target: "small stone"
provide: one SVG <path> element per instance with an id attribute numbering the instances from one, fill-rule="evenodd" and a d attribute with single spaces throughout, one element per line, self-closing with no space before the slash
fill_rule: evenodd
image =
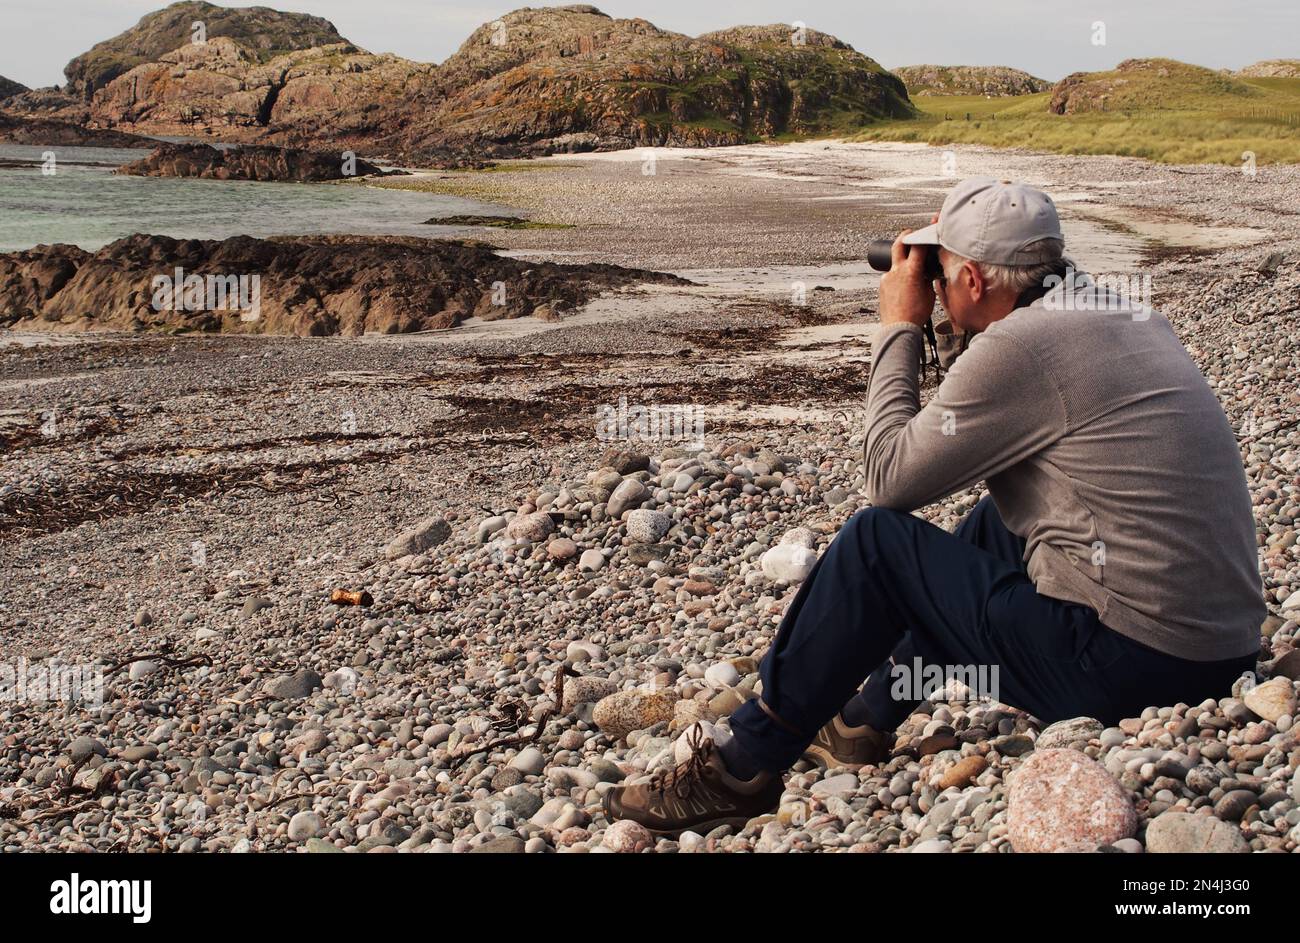
<path id="1" fill-rule="evenodd" d="M 1300 647 L 1286 653 L 1276 660 L 1271 667 L 1271 673 L 1274 678 L 1280 677 L 1294 681 L 1300 678 Z"/>
<path id="2" fill-rule="evenodd" d="M 581 704 L 597 702 L 615 693 L 618 689 L 616 684 L 606 678 L 595 676 L 584 676 L 566 679 L 563 691 L 563 697 L 566 710 L 571 711 Z"/>
<path id="3" fill-rule="evenodd" d="M 258 612 L 273 605 L 272 601 L 263 597 L 251 597 L 245 601 L 241 610 L 241 617 L 246 619 Z"/>
<path id="4" fill-rule="evenodd" d="M 638 508 L 649 496 L 649 491 L 643 483 L 634 478 L 626 478 L 613 491 L 607 503 L 607 512 L 611 518 L 619 519 L 626 510 Z"/>
<path id="5" fill-rule="evenodd" d="M 496 773 L 492 778 L 490 783 L 491 789 L 495 792 L 502 792 L 523 782 L 524 773 L 513 767 L 507 766 Z"/>
<path id="6" fill-rule="evenodd" d="M 728 717 L 744 703 L 744 698 L 734 689 L 728 688 L 721 691 L 708 701 L 708 711 L 717 717 Z"/>
<path id="7" fill-rule="evenodd" d="M 1035 749 L 1035 745 L 1030 737 L 1022 733 L 1014 733 L 995 738 L 989 745 L 1001 755 L 1008 757 L 1019 757 Z"/>
<path id="8" fill-rule="evenodd" d="M 1062 748 L 1082 750 L 1087 746 L 1089 741 L 1100 737 L 1105 727 L 1098 721 L 1089 717 L 1079 717 L 1054 723 L 1043 730 L 1035 743 L 1035 748 L 1040 750 Z"/>
<path id="9" fill-rule="evenodd" d="M 626 523 L 627 536 L 630 541 L 641 544 L 655 544 L 667 533 L 672 524 L 672 519 L 666 512 L 638 509 L 628 513 Z"/>
<path id="10" fill-rule="evenodd" d="M 717 716 L 710 707 L 693 698 L 684 698 L 677 701 L 674 705 L 673 717 L 669 726 L 670 733 L 679 734 L 692 725 L 700 721 L 716 721 Z"/>
<path id="11" fill-rule="evenodd" d="M 131 663 L 128 672 L 129 680 L 136 681 L 145 678 L 157 671 L 159 666 L 156 662 L 149 660 L 140 660 Z"/>
<path id="12" fill-rule="evenodd" d="M 555 526 L 549 514 L 545 512 L 540 511 L 532 513 L 518 515 L 506 526 L 506 535 L 514 539 L 537 543 L 546 539 L 550 534 L 554 532 Z"/>
<path id="13" fill-rule="evenodd" d="M 1282 618 L 1270 614 L 1264 621 L 1261 626 L 1260 631 L 1261 636 L 1271 639 L 1279 630 L 1285 622 Z"/>
<path id="14" fill-rule="evenodd" d="M 302 842 L 318 836 L 322 828 L 322 824 L 317 814 L 311 811 L 300 811 L 291 817 L 288 828 L 288 835 L 291 841 Z"/>
<path id="15" fill-rule="evenodd" d="M 585 737 L 582 731 L 575 728 L 569 728 L 562 733 L 559 738 L 557 744 L 559 749 L 572 751 L 581 750 L 585 743 Z"/>
<path id="16" fill-rule="evenodd" d="M 1229 822 L 1236 822 L 1241 820 L 1249 808 L 1259 803 L 1259 797 L 1253 792 L 1246 789 L 1235 789 L 1224 794 L 1214 806 L 1214 813 L 1217 818 Z"/>
<path id="17" fill-rule="evenodd" d="M 510 766 L 526 775 L 539 775 L 546 766 L 546 757 L 541 751 L 534 747 L 528 747 L 516 755 L 510 762 Z"/>
<path id="18" fill-rule="evenodd" d="M 640 690 L 616 692 L 600 700 L 595 706 L 593 718 L 598 727 L 613 739 L 621 739 L 634 730 L 641 730 L 672 719 L 674 706 L 680 697 L 675 690 L 652 691 Z"/>
<path id="19" fill-rule="evenodd" d="M 572 540 L 567 538 L 557 538 L 550 541 L 546 546 L 547 553 L 552 559 L 563 561 L 570 559 L 576 555 L 578 550 L 576 543 Z"/>
<path id="20" fill-rule="evenodd" d="M 1296 708 L 1296 699 L 1293 684 L 1289 678 L 1277 677 L 1246 691 L 1243 697 L 1244 704 L 1258 716 L 1271 722 L 1276 722 L 1281 716 L 1293 716 Z"/>
<path id="21" fill-rule="evenodd" d="M 626 775 L 618 765 L 606 759 L 598 757 L 590 762 L 589 767 L 590 771 L 597 777 L 600 782 L 617 783 L 625 779 Z"/>
<path id="22" fill-rule="evenodd" d="M 1146 850 L 1151 853 L 1248 853 L 1250 849 L 1238 826 L 1210 816 L 1171 812 L 1161 813 L 1150 821 L 1146 830 Z"/>
<path id="23" fill-rule="evenodd" d="M 918 757 L 930 756 L 948 750 L 957 749 L 960 745 L 958 739 L 950 733 L 938 733 L 925 737 L 915 744 L 915 749 Z"/>
<path id="24" fill-rule="evenodd" d="M 268 680 L 263 687 L 264 692 L 274 698 L 280 700 L 300 699 L 308 696 L 318 688 L 322 686 L 322 679 L 314 670 L 304 669 L 292 674 Z"/>
<path id="25" fill-rule="evenodd" d="M 959 760 L 943 775 L 937 787 L 942 790 L 956 786 L 961 787 L 970 783 L 987 768 L 989 762 L 982 756 L 975 755 L 965 757 Z"/>
<path id="26" fill-rule="evenodd" d="M 386 560 L 396 560 L 406 556 L 423 553 L 448 539 L 451 533 L 450 524 L 441 517 L 429 517 L 395 538 L 385 546 L 384 555 Z"/>
<path id="27" fill-rule="evenodd" d="M 69 748 L 70 758 L 74 764 L 85 762 L 93 755 L 106 756 L 107 750 L 103 743 L 91 736 L 81 736 L 73 740 Z"/>
<path id="28" fill-rule="evenodd" d="M 328 734 L 322 729 L 312 729 L 307 731 L 301 736 L 290 742 L 291 748 L 300 755 L 312 755 L 325 749 L 328 744 Z"/>
<path id="29" fill-rule="evenodd" d="M 580 555 L 577 568 L 581 571 L 597 571 L 601 569 L 605 566 L 606 560 L 605 556 L 599 550 L 593 549 L 588 549 Z"/>
<path id="30" fill-rule="evenodd" d="M 705 671 L 704 678 L 705 682 L 714 688 L 733 687 L 740 683 L 741 677 L 736 668 L 728 662 L 721 662 L 711 666 Z"/>
<path id="31" fill-rule="evenodd" d="M 122 760 L 126 762 L 138 762 L 144 760 L 152 760 L 156 758 L 159 752 L 157 746 L 152 744 L 141 744 L 125 748 L 120 755 Z"/>
<path id="32" fill-rule="evenodd" d="M 810 574 L 817 560 L 817 554 L 808 548 L 793 544 L 780 544 L 764 553 L 760 564 L 763 572 L 770 580 L 792 583 L 801 582 Z"/>
<path id="33" fill-rule="evenodd" d="M 476 539 L 477 543 L 482 544 L 486 543 L 492 536 L 505 528 L 508 523 L 508 519 L 503 515 L 496 515 L 485 519 L 479 523 L 476 533 Z"/>
<path id="34" fill-rule="evenodd" d="M 540 828 L 551 828 L 574 807 L 573 800 L 565 796 L 556 796 L 545 802 L 537 812 L 529 818 L 530 824 Z M 553 773 L 556 768 L 552 767 Z"/>
<path id="35" fill-rule="evenodd" d="M 821 780 L 813 784 L 810 790 L 811 794 L 818 797 L 828 797 L 833 796 L 842 797 L 856 792 L 859 780 L 857 775 L 853 773 L 844 773 Z"/>
<path id="36" fill-rule="evenodd" d="M 1136 834 L 1137 816 L 1130 796 L 1100 764 L 1079 751 L 1067 749 L 1035 750 L 1009 778 L 1007 817 L 1008 836 L 1015 850 L 1021 852 L 1051 852 L 1084 842 L 1105 846 Z"/>
<path id="37" fill-rule="evenodd" d="M 796 527 L 786 532 L 780 540 L 778 545 L 789 545 L 812 550 L 815 546 L 816 538 L 813 532 L 805 527 Z"/>
<path id="38" fill-rule="evenodd" d="M 543 807 L 543 800 L 540 794 L 526 787 L 520 787 L 510 791 L 504 798 L 504 805 L 517 819 L 526 820 L 536 814 Z"/>
<path id="39" fill-rule="evenodd" d="M 511 835 L 496 838 L 470 849 L 470 853 L 521 854 L 525 852 L 525 842 L 521 837 Z"/>
<path id="40" fill-rule="evenodd" d="M 344 667 L 330 672 L 322 679 L 322 686 L 331 690 L 337 690 L 344 693 L 350 693 L 355 689 L 360 677 L 352 667 Z"/>
<path id="41" fill-rule="evenodd" d="M 626 451 L 608 452 L 603 460 L 604 464 L 612 468 L 621 475 L 628 475 L 647 470 L 650 464 L 649 456 L 642 453 Z"/>
<path id="42" fill-rule="evenodd" d="M 939 839 L 928 839 L 911 846 L 907 850 L 911 853 L 945 853 L 950 852 L 952 846 L 950 841 Z"/>
<path id="43" fill-rule="evenodd" d="M 614 853 L 638 853 L 653 846 L 654 838 L 644 826 L 630 820 L 624 819 L 616 821 L 607 829 L 602 837 L 602 845 Z"/>

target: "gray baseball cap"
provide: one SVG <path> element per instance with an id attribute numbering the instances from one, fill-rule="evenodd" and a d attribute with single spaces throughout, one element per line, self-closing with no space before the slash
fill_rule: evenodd
<path id="1" fill-rule="evenodd" d="M 1056 208 L 1050 196 L 1035 188 L 987 177 L 965 179 L 956 185 L 944 201 L 938 222 L 908 234 L 902 241 L 910 245 L 938 245 L 965 258 L 993 264 L 1025 265 L 1054 260 L 1058 254 L 1042 242 L 1047 239 L 1064 240 Z"/>

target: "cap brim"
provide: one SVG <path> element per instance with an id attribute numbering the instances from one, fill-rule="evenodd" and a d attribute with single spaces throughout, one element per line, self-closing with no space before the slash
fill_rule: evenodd
<path id="1" fill-rule="evenodd" d="M 903 243 L 909 245 L 931 245 L 936 246 L 940 245 L 938 224 L 936 223 L 910 233 L 901 238 Z"/>

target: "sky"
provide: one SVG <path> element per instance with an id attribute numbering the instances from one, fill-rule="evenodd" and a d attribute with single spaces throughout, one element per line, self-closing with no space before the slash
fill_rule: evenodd
<path id="1" fill-rule="evenodd" d="M 613 17 L 643 17 L 663 29 L 694 35 L 739 24 L 800 23 L 836 36 L 889 68 L 917 63 L 1014 66 L 1051 81 L 1075 71 L 1108 69 L 1130 56 L 1165 56 L 1215 68 L 1238 68 L 1260 59 L 1300 57 L 1300 0 L 960 0 L 906 0 L 900 4 L 867 0 L 750 0 L 740 3 L 711 0 L 606 0 L 595 5 Z M 474 28 L 520 6 L 562 5 L 541 0 L 367 0 L 259 0 L 263 6 L 324 16 L 350 41 L 373 52 L 389 52 L 420 61 L 439 62 L 452 53 Z M 0 75 L 33 87 L 63 83 L 62 68 L 75 55 L 135 24 L 140 17 L 167 4 L 154 0 L 0 0 Z M 1105 23 L 1105 45 L 1094 44 L 1094 23 Z M 251 0 L 225 0 L 228 7 L 259 5 Z"/>

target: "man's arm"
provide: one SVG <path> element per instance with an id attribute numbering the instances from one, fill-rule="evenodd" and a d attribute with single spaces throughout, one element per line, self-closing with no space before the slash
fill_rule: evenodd
<path id="1" fill-rule="evenodd" d="M 922 410 L 919 397 L 918 359 L 922 343 L 921 328 L 914 323 L 898 322 L 882 326 L 876 341 L 867 402 L 867 420 L 864 459 L 867 494 L 873 505 L 911 511 L 983 480 L 1044 449 L 1064 433 L 1067 419 L 1060 392 L 1030 351 L 1006 332 L 995 327 L 978 336 L 946 376 L 933 399 Z"/>

